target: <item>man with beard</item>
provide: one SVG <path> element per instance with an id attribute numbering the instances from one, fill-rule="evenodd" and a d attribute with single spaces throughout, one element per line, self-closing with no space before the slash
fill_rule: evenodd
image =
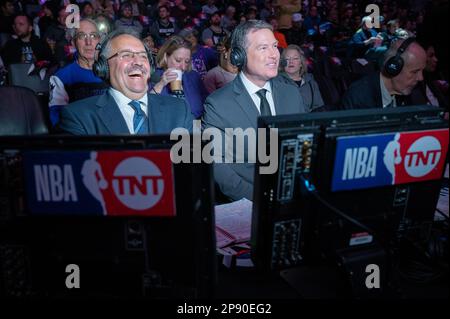
<path id="1" fill-rule="evenodd" d="M 18 39 L 13 39 L 7 42 L 4 47 L 2 53 L 2 58 L 6 67 L 11 64 L 20 63 L 34 63 L 38 61 L 52 61 L 53 59 L 50 48 L 47 44 L 32 33 L 33 28 L 31 19 L 27 16 L 19 13 L 14 19 L 13 29 Z"/>
<path id="2" fill-rule="evenodd" d="M 95 21 L 85 18 L 80 21 L 79 28 L 69 29 L 71 38 L 72 45 L 76 48 L 76 60 L 62 69 L 58 70 L 56 74 L 50 77 L 50 97 L 49 102 L 51 123 L 54 125 L 58 122 L 61 108 L 70 103 L 92 96 L 102 94 L 108 86 L 102 80 L 94 75 L 92 68 L 95 60 L 96 48 L 100 40 L 100 34 Z"/>
<path id="3" fill-rule="evenodd" d="M 58 130 L 76 135 L 145 134 L 168 134 L 175 128 L 180 127 L 191 129 L 193 119 L 189 107 L 183 100 L 172 97 L 153 94 L 148 94 L 148 81 L 151 73 L 150 52 L 147 52 L 138 34 L 118 30 L 109 34 L 102 44 L 96 61 L 93 66 L 94 74 L 110 84 L 109 88 L 104 94 L 77 101 L 62 108 Z"/>
<path id="4" fill-rule="evenodd" d="M 221 20 L 220 14 L 216 12 L 212 14 L 209 20 L 211 26 L 207 28 L 202 32 L 202 40 L 205 46 L 212 48 L 216 47 L 222 42 L 224 37 L 229 35 L 229 32 L 220 26 Z"/>
<path id="5" fill-rule="evenodd" d="M 171 21 L 169 7 L 166 5 L 161 5 L 158 9 L 158 17 L 154 23 L 150 26 L 149 31 L 156 43 L 157 47 L 162 46 L 165 41 L 173 35 L 178 33 L 179 29 L 176 23 Z"/>

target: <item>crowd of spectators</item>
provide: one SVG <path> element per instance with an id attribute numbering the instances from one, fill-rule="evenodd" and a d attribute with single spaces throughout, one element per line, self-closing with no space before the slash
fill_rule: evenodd
<path id="1" fill-rule="evenodd" d="M 398 38 L 416 37 L 426 51 L 428 60 L 424 78 L 413 92 L 421 103 L 448 106 L 448 47 L 442 36 L 443 31 L 439 30 L 448 18 L 448 1 L 430 0 L 393 1 L 381 0 L 364 1 L 310 0 L 130 0 L 126 1 L 114 0 L 0 0 L 0 66 L 5 73 L 11 63 L 37 63 L 43 60 L 60 68 L 52 80 L 52 85 L 58 88 L 59 95 L 50 99 L 50 106 L 54 109 L 71 102 L 71 88 L 81 86 L 73 79 L 68 79 L 70 69 L 83 70 L 87 73 L 76 81 L 86 79 L 88 83 L 99 83 L 92 73 L 91 42 L 101 42 L 101 38 L 113 30 L 131 30 L 141 35 L 154 58 L 157 69 L 150 79 L 149 90 L 159 94 L 171 94 L 168 84 L 173 77 L 168 76 L 172 68 L 182 68 L 184 95 L 178 97 L 186 99 L 195 117 L 201 117 L 206 96 L 233 79 L 237 72 L 229 62 L 229 48 L 226 43 L 236 26 L 250 19 L 262 19 L 272 24 L 282 57 L 280 71 L 290 80 L 297 84 L 303 94 L 312 95 L 308 99 L 309 111 L 317 109 L 324 105 L 341 103 L 326 98 L 330 95 L 330 79 L 338 78 L 339 83 L 332 83 L 340 99 L 352 81 L 359 79 L 361 74 L 352 73 L 339 76 L 332 72 L 339 68 L 345 73 L 354 71 L 351 66 L 355 60 L 364 66 L 366 62 L 374 68 L 365 68 L 374 71 L 382 69 L 383 59 L 392 42 Z M 97 27 L 87 33 L 74 30 L 70 23 L 74 13 L 67 9 L 70 4 L 78 5 L 80 16 L 88 24 L 96 23 Z M 366 12 L 366 6 L 374 2 L 379 8 L 380 19 L 372 19 L 371 12 Z M 83 48 L 89 51 L 89 62 L 79 50 Z M 51 122 L 56 123 L 58 118 L 55 114 Z M 341 86 L 344 78 L 350 80 Z"/>

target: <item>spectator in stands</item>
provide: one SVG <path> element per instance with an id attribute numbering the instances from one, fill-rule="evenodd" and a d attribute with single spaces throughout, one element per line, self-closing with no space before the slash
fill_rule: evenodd
<path id="1" fill-rule="evenodd" d="M 230 32 L 236 27 L 237 23 L 237 21 L 235 17 L 236 13 L 236 9 L 234 6 L 230 5 L 226 8 L 224 15 L 221 18 L 220 26 Z"/>
<path id="2" fill-rule="evenodd" d="M 192 69 L 200 74 L 201 78 L 203 79 L 207 72 L 218 64 L 218 54 L 216 50 L 211 48 L 199 45 L 198 40 L 198 33 L 196 29 L 192 28 L 185 28 L 178 34 L 191 43 L 192 59 Z"/>
<path id="3" fill-rule="evenodd" d="M 60 110 L 68 104 L 91 96 L 103 94 L 107 86 L 101 79 L 95 76 L 92 70 L 93 64 L 95 60 L 96 47 L 100 40 L 100 34 L 95 21 L 85 18 L 80 21 L 80 27 L 77 29 L 68 29 L 72 34 L 72 43 L 76 49 L 76 60 L 72 63 L 57 71 L 55 75 L 50 77 L 50 97 L 49 102 L 50 112 L 50 119 L 53 126 L 59 121 Z"/>
<path id="4" fill-rule="evenodd" d="M 91 0 L 91 4 L 93 5 L 96 15 L 104 15 L 108 18 L 112 20 L 113 20 L 115 16 L 114 5 L 114 1 L 110 0 Z"/>
<path id="5" fill-rule="evenodd" d="M 382 32 L 383 40 L 382 46 L 389 48 L 390 45 L 392 41 L 395 37 L 395 33 L 398 28 L 399 30 L 399 23 L 397 19 L 395 19 L 387 22 L 386 27 L 386 32 Z"/>
<path id="6" fill-rule="evenodd" d="M 116 30 L 131 30 L 137 34 L 141 34 L 143 29 L 143 28 L 140 22 L 133 17 L 133 15 L 132 6 L 130 2 L 126 1 L 121 4 L 120 9 L 120 19 L 116 20 L 115 22 L 115 26 Z"/>
<path id="7" fill-rule="evenodd" d="M 0 33 L 3 33 L 11 35 L 14 33 L 13 27 L 15 11 L 14 2 L 14 0 L 1 0 L 0 3 L 1 12 L 0 13 Z"/>
<path id="8" fill-rule="evenodd" d="M 366 53 L 369 49 L 374 48 L 380 46 L 383 39 L 378 34 L 374 27 L 371 26 L 372 20 L 372 16 L 365 16 L 362 20 L 359 28 L 353 36 L 351 42 L 351 49 L 352 51 L 351 56 L 357 58 L 362 58 Z"/>
<path id="9" fill-rule="evenodd" d="M 314 34 L 316 35 L 320 33 L 319 28 L 320 25 L 322 21 L 320 15 L 318 14 L 318 10 L 316 6 L 311 6 L 309 10 L 309 14 L 305 17 L 303 24 L 306 30 L 309 34 Z"/>
<path id="10" fill-rule="evenodd" d="M 278 31 L 278 22 L 276 17 L 274 16 L 272 17 L 270 17 L 268 21 L 272 26 L 274 35 L 278 42 L 277 46 L 278 46 L 279 49 L 285 49 L 287 46 L 286 38 L 285 38 L 284 34 Z"/>
<path id="11" fill-rule="evenodd" d="M 190 107 L 191 111 L 195 118 L 199 118 L 203 113 L 203 106 L 207 93 L 199 74 L 192 70 L 192 65 L 191 61 L 192 49 L 191 43 L 179 36 L 171 36 L 160 49 L 157 56 L 157 63 L 160 68 L 156 71 L 160 76 L 160 81 L 152 86 L 152 91 L 162 95 L 172 95 L 186 100 Z M 168 84 L 177 79 L 177 75 L 173 70 L 182 70 L 182 92 L 172 92 Z"/>
<path id="12" fill-rule="evenodd" d="M 17 38 L 9 40 L 5 45 L 2 51 L 2 57 L 5 65 L 7 68 L 10 64 L 19 63 L 34 63 L 38 61 L 46 61 L 53 62 L 54 60 L 51 50 L 47 43 L 35 36 L 33 32 L 32 21 L 30 17 L 23 14 L 19 14 L 14 19 L 13 29 Z"/>
<path id="13" fill-rule="evenodd" d="M 46 2 L 45 3 L 41 5 L 41 12 L 39 16 L 38 14 L 38 24 L 40 32 L 41 37 L 46 34 L 48 27 L 53 24 L 57 23 L 55 17 L 57 13 L 54 9 L 50 3 Z"/>
<path id="14" fill-rule="evenodd" d="M 146 9 L 143 0 L 130 0 L 130 4 L 132 9 L 132 16 L 136 19 L 138 20 L 140 16 L 142 16 L 146 14 Z"/>
<path id="15" fill-rule="evenodd" d="M 292 27 L 287 29 L 285 29 L 285 33 L 287 43 L 290 44 L 302 45 L 304 41 L 305 35 L 305 31 L 303 25 L 303 18 L 301 14 L 302 13 L 294 13 L 292 16 Z"/>
<path id="16" fill-rule="evenodd" d="M 156 42 L 157 47 L 159 47 L 169 38 L 173 35 L 178 33 L 179 31 L 178 27 L 176 23 L 170 20 L 170 12 L 168 6 L 164 5 L 161 5 L 158 10 L 158 17 L 156 21 L 150 26 L 150 33 Z"/>
<path id="17" fill-rule="evenodd" d="M 268 21 L 269 18 L 273 16 L 275 16 L 275 9 L 272 3 L 272 0 L 265 0 L 263 8 L 260 11 L 259 17 L 261 20 Z"/>
<path id="18" fill-rule="evenodd" d="M 427 55 L 424 49 L 411 37 L 405 40 L 401 39 L 394 42 L 386 53 L 384 64 L 381 72 L 375 72 L 353 83 L 344 95 L 342 104 L 345 109 L 366 108 L 375 108 L 394 107 L 404 105 L 408 105 L 411 103 L 407 96 L 410 94 L 419 81 L 423 81 L 423 71 L 426 66 Z M 403 62 L 403 66 L 398 62 L 401 58 Z"/>
<path id="19" fill-rule="evenodd" d="M 97 75 L 110 82 L 110 87 L 104 94 L 77 101 L 62 108 L 60 121 L 58 126 L 59 130 L 76 135 L 145 134 L 167 134 L 178 127 L 192 128 L 192 118 L 188 106 L 181 99 L 153 94 L 148 94 L 148 82 L 151 71 L 151 65 L 146 51 L 139 34 L 131 33 L 127 30 L 116 30 L 109 34 L 102 46 L 102 50 L 98 55 L 108 67 L 100 67 L 102 64 L 95 64 L 94 69 Z"/>
<path id="20" fill-rule="evenodd" d="M 236 76 L 238 72 L 237 67 L 233 65 L 230 61 L 231 47 L 231 37 L 226 37 L 221 45 L 225 48 L 221 53 L 219 60 L 219 65 L 208 71 L 205 76 L 203 80 L 206 90 L 210 93 L 222 87 L 226 84 L 232 81 Z"/>
<path id="21" fill-rule="evenodd" d="M 147 47 L 150 51 L 150 53 L 154 56 L 155 62 L 156 60 L 156 56 L 158 52 L 159 49 L 157 48 L 154 40 L 150 33 L 144 33 L 142 41 Z"/>
<path id="22" fill-rule="evenodd" d="M 283 33 L 285 29 L 291 28 L 292 24 L 292 13 L 300 12 L 301 8 L 301 0 L 276 0 L 272 2 L 272 3 L 275 10 L 278 21 L 279 31 Z"/>
<path id="23" fill-rule="evenodd" d="M 207 0 L 207 2 L 206 4 L 202 6 L 202 12 L 207 15 L 210 16 L 219 11 L 219 10 L 215 5 L 215 0 Z"/>
<path id="24" fill-rule="evenodd" d="M 211 15 L 209 20 L 210 26 L 202 31 L 202 40 L 205 45 L 211 48 L 216 47 L 217 47 L 218 44 L 222 42 L 224 37 L 229 35 L 229 32 L 220 26 L 221 19 L 220 14 L 216 12 L 217 13 L 215 13 Z"/>
<path id="25" fill-rule="evenodd" d="M 64 66 L 68 63 L 72 62 L 72 57 L 71 53 L 70 40 L 66 38 L 66 33 L 67 29 L 66 22 L 66 18 L 68 17 L 69 13 L 65 11 L 67 9 L 64 7 L 60 7 L 58 10 L 57 23 L 49 26 L 43 38 L 50 46 L 54 48 L 53 50 L 56 60 L 60 66 Z"/>
<path id="26" fill-rule="evenodd" d="M 437 70 L 438 61 L 435 50 L 434 45 L 424 40 L 421 43 L 426 51 L 427 58 L 426 61 L 426 65 L 423 74 L 424 80 L 418 83 L 411 94 L 411 98 L 414 104 L 425 104 L 442 107 L 448 109 L 449 105 L 448 100 L 448 82 L 441 79 Z"/>
<path id="27" fill-rule="evenodd" d="M 186 24 L 194 15 L 195 14 L 190 4 L 186 3 L 182 0 L 175 0 L 174 3 L 174 7 L 171 8 L 171 17 L 173 17 L 179 26 L 185 26 Z"/>
<path id="28" fill-rule="evenodd" d="M 246 11 L 245 16 L 247 21 L 249 20 L 253 20 L 257 19 L 258 13 L 257 9 L 253 6 L 249 6 Z"/>
<path id="29" fill-rule="evenodd" d="M 101 35 L 104 36 L 111 32 L 113 28 L 111 19 L 110 19 L 108 15 L 101 13 L 103 14 L 98 14 L 95 19 L 95 21 L 98 27 L 98 29 Z"/>
<path id="30" fill-rule="evenodd" d="M 392 42 L 393 41 L 398 38 L 407 38 L 408 36 L 406 32 L 403 36 L 400 32 L 398 20 L 390 20 L 387 24 L 387 30 L 379 33 L 376 38 L 377 38 L 372 48 L 369 48 L 365 54 L 365 58 L 373 63 L 376 67 L 380 68 L 383 64 L 384 56 L 386 52 L 389 48 Z M 381 44 L 379 39 L 379 38 L 381 38 Z"/>
<path id="31" fill-rule="evenodd" d="M 82 18 L 88 18 L 93 19 L 95 15 L 95 11 L 93 6 L 92 6 L 91 2 L 87 1 L 86 1 L 82 3 L 80 7 L 80 14 Z"/>
<path id="32" fill-rule="evenodd" d="M 310 112 L 324 105 L 324 103 L 318 85 L 313 76 L 306 71 L 308 71 L 305 57 L 300 47 L 296 45 L 290 45 L 282 52 L 281 59 L 281 70 L 286 77 L 294 82 L 298 86 L 305 103 L 306 112 Z"/>

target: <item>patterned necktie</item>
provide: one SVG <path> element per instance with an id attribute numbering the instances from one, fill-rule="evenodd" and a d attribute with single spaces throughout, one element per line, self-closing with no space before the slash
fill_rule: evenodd
<path id="1" fill-rule="evenodd" d="M 134 132 L 136 134 L 145 134 L 149 133 L 147 117 L 144 111 L 141 109 L 140 102 L 135 100 L 132 100 L 129 104 L 134 110 L 133 122 Z"/>
<path id="2" fill-rule="evenodd" d="M 266 98 L 266 89 L 262 89 L 256 92 L 260 99 L 260 112 L 261 116 L 270 116 L 272 115 L 271 111 L 270 106 Z"/>

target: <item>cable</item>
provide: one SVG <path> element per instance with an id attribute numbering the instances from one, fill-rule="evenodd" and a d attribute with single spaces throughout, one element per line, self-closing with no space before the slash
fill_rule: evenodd
<path id="1" fill-rule="evenodd" d="M 316 199 L 330 210 L 339 216 L 351 223 L 359 227 L 369 233 L 375 238 L 379 238 L 376 234 L 372 229 L 356 220 L 332 205 L 322 198 L 319 194 L 314 185 L 307 180 L 303 175 L 300 175 L 300 177 L 306 187 L 306 188 Z"/>

